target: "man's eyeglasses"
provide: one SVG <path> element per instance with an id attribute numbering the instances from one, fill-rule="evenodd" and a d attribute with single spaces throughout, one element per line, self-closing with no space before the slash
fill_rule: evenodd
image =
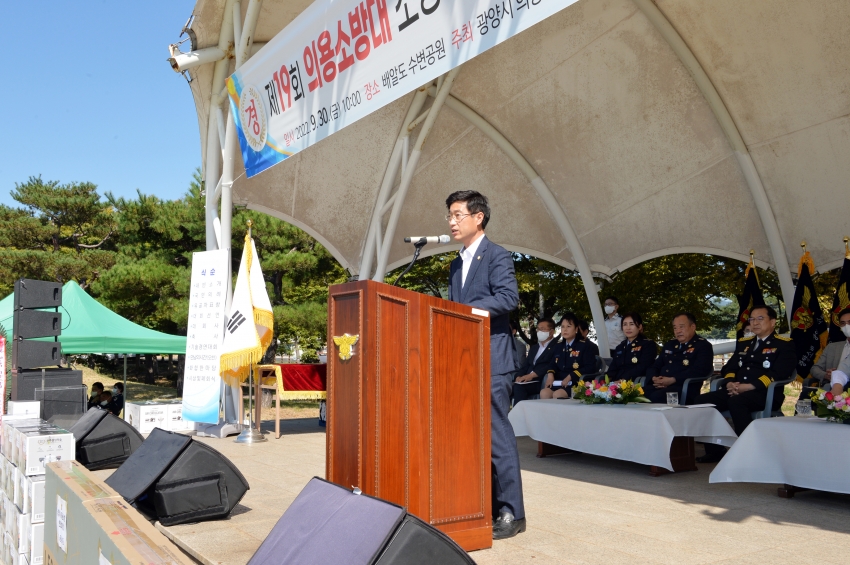
<path id="1" fill-rule="evenodd" d="M 446 221 L 451 222 L 453 219 L 456 223 L 460 223 L 465 217 L 472 215 L 473 214 L 464 214 L 457 212 L 453 214 L 447 214 L 445 217 Z"/>
<path id="2" fill-rule="evenodd" d="M 756 321 L 758 322 L 762 322 L 766 320 L 768 318 L 764 316 L 760 316 L 758 317 L 751 317 L 749 318 L 750 322 Z"/>
<path id="3" fill-rule="evenodd" d="M 844 327 L 848 325 L 850 325 L 850 321 L 840 321 L 838 325 L 840 326 L 838 327 Z"/>

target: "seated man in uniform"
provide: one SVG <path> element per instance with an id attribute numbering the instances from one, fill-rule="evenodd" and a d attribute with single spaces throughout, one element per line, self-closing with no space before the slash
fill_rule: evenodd
<path id="1" fill-rule="evenodd" d="M 790 338 L 779 336 L 774 333 L 777 321 L 776 311 L 771 306 L 756 306 L 750 312 L 750 327 L 756 337 L 738 339 L 735 353 L 721 370 L 724 380 L 715 391 L 700 395 L 696 400 L 697 404 L 712 403 L 721 413 L 728 410 L 732 418 L 736 434 L 741 435 L 752 420 L 751 413 L 765 408 L 768 387 L 772 381 L 789 379 L 795 369 L 797 360 L 795 347 Z M 706 455 L 696 460 L 705 463 L 719 461 L 725 453 L 725 447 L 705 443 Z M 784 399 L 784 394 L 774 392 L 773 410 L 778 410 Z"/>
<path id="2" fill-rule="evenodd" d="M 629 381 L 645 376 L 649 368 L 655 361 L 657 354 L 657 344 L 653 341 L 646 338 L 643 333 L 642 317 L 637 313 L 628 313 L 621 318 L 621 327 L 626 338 L 615 348 L 611 364 L 606 371 L 610 381 L 622 380 Z"/>
<path id="3" fill-rule="evenodd" d="M 596 369 L 596 357 L 587 345 L 586 341 L 581 340 L 579 332 L 579 320 L 575 314 L 567 312 L 560 321 L 561 332 L 547 376 L 545 386 L 540 393 L 540 399 L 555 398 L 569 398 L 573 385 L 581 379 L 582 375 L 594 373 Z"/>
<path id="4" fill-rule="evenodd" d="M 555 323 L 551 318 L 544 318 L 537 323 L 537 334 L 538 342 L 531 347 L 523 367 L 520 371 L 520 376 L 515 378 L 512 392 L 514 400 L 514 404 L 539 394 L 542 381 L 551 365 L 557 341 L 554 339 Z"/>
<path id="5" fill-rule="evenodd" d="M 646 375 L 647 379 L 643 386 L 646 398 L 655 403 L 667 403 L 667 393 L 679 393 L 679 404 L 686 405 L 699 393 L 700 386 L 689 386 L 687 399 L 681 397 L 684 381 L 689 378 L 706 378 L 713 370 L 713 345 L 696 333 L 695 317 L 690 312 L 682 312 L 675 315 L 672 322 L 675 339 L 666 342 L 656 360 L 647 370 Z"/>

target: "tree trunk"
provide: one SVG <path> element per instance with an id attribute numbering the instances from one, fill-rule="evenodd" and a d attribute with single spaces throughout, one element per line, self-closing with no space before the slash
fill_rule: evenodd
<path id="1" fill-rule="evenodd" d="M 144 375 L 143 379 L 145 384 L 153 385 L 155 382 L 156 371 L 155 367 L 156 359 L 155 355 L 149 355 L 145 355 L 144 366 Z"/>

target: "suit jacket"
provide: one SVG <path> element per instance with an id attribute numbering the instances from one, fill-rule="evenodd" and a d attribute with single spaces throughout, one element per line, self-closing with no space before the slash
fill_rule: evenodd
<path id="1" fill-rule="evenodd" d="M 468 305 L 489 312 L 490 322 L 491 374 L 505 374 L 515 371 L 514 355 L 515 348 L 509 323 L 509 314 L 517 307 L 519 298 L 514 266 L 510 253 L 504 248 L 493 243 L 484 235 L 478 247 L 467 274 L 466 283 L 462 285 L 462 260 L 459 256 L 451 262 L 450 271 L 449 300 Z"/>
<path id="2" fill-rule="evenodd" d="M 578 382 L 584 375 L 595 373 L 597 365 L 596 356 L 593 352 L 592 348 L 588 346 L 588 342 L 576 338 L 571 344 L 567 345 L 563 338 L 559 338 L 554 354 L 554 358 L 548 372 L 555 373 L 555 380 Z"/>
<path id="3" fill-rule="evenodd" d="M 546 375 L 552 363 L 553 356 L 557 346 L 557 339 L 551 339 L 546 345 L 537 362 L 533 362 L 535 357 L 540 348 L 540 343 L 532 345 L 525 364 L 519 376 L 526 375 L 533 371 L 537 376 L 537 380 L 542 380 Z"/>
<path id="4" fill-rule="evenodd" d="M 761 346 L 757 351 L 753 352 L 756 341 L 754 337 L 741 338 L 737 341 L 735 353 L 723 367 L 720 373 L 726 378 L 739 382 L 754 385 L 757 390 L 766 390 L 772 381 L 789 379 L 796 367 L 797 358 L 795 346 L 791 339 L 772 334 L 763 341 Z"/>
<path id="5" fill-rule="evenodd" d="M 607 370 L 607 374 L 610 380 L 633 380 L 639 377 L 645 376 L 649 368 L 655 361 L 657 354 L 657 344 L 651 340 L 644 338 L 634 340 L 631 344 L 625 339 L 616 347 L 611 364 Z"/>
<path id="6" fill-rule="evenodd" d="M 840 362 L 846 340 L 845 341 L 829 343 L 824 350 L 818 360 L 811 368 L 811 376 L 822 382 L 826 381 L 826 370 L 831 369 L 836 369 Z"/>
<path id="7" fill-rule="evenodd" d="M 672 339 L 664 344 L 661 352 L 655 361 L 647 370 L 646 375 L 648 379 L 656 376 L 671 377 L 676 378 L 676 384 L 671 386 L 677 388 L 681 388 L 687 378 L 700 378 L 707 377 L 713 368 L 713 347 L 710 342 L 696 334 L 689 342 L 682 344 L 677 339 Z"/>

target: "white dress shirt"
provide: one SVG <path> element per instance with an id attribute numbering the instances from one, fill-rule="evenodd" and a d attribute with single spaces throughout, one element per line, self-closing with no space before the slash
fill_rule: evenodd
<path id="1" fill-rule="evenodd" d="M 534 358 L 532 365 L 535 364 L 545 349 L 552 340 L 554 338 L 550 338 L 550 339 L 543 343 L 540 343 L 539 346 L 538 350 Z"/>
<path id="2" fill-rule="evenodd" d="M 622 317 L 618 314 L 614 314 L 613 316 L 605 319 L 605 324 L 609 342 L 609 348 L 612 350 L 616 348 L 625 338 L 624 334 L 621 327 L 622 321 Z"/>
<path id="3" fill-rule="evenodd" d="M 467 275 L 478 248 L 484 236 L 483 232 L 475 241 L 471 243 L 469 247 L 464 247 L 460 252 L 460 256 L 462 260 L 462 288 L 465 284 Z"/>
<path id="4" fill-rule="evenodd" d="M 830 386 L 831 385 L 839 384 L 843 386 L 846 386 L 850 377 L 850 338 L 845 343 L 838 366 L 831 374 Z"/>

